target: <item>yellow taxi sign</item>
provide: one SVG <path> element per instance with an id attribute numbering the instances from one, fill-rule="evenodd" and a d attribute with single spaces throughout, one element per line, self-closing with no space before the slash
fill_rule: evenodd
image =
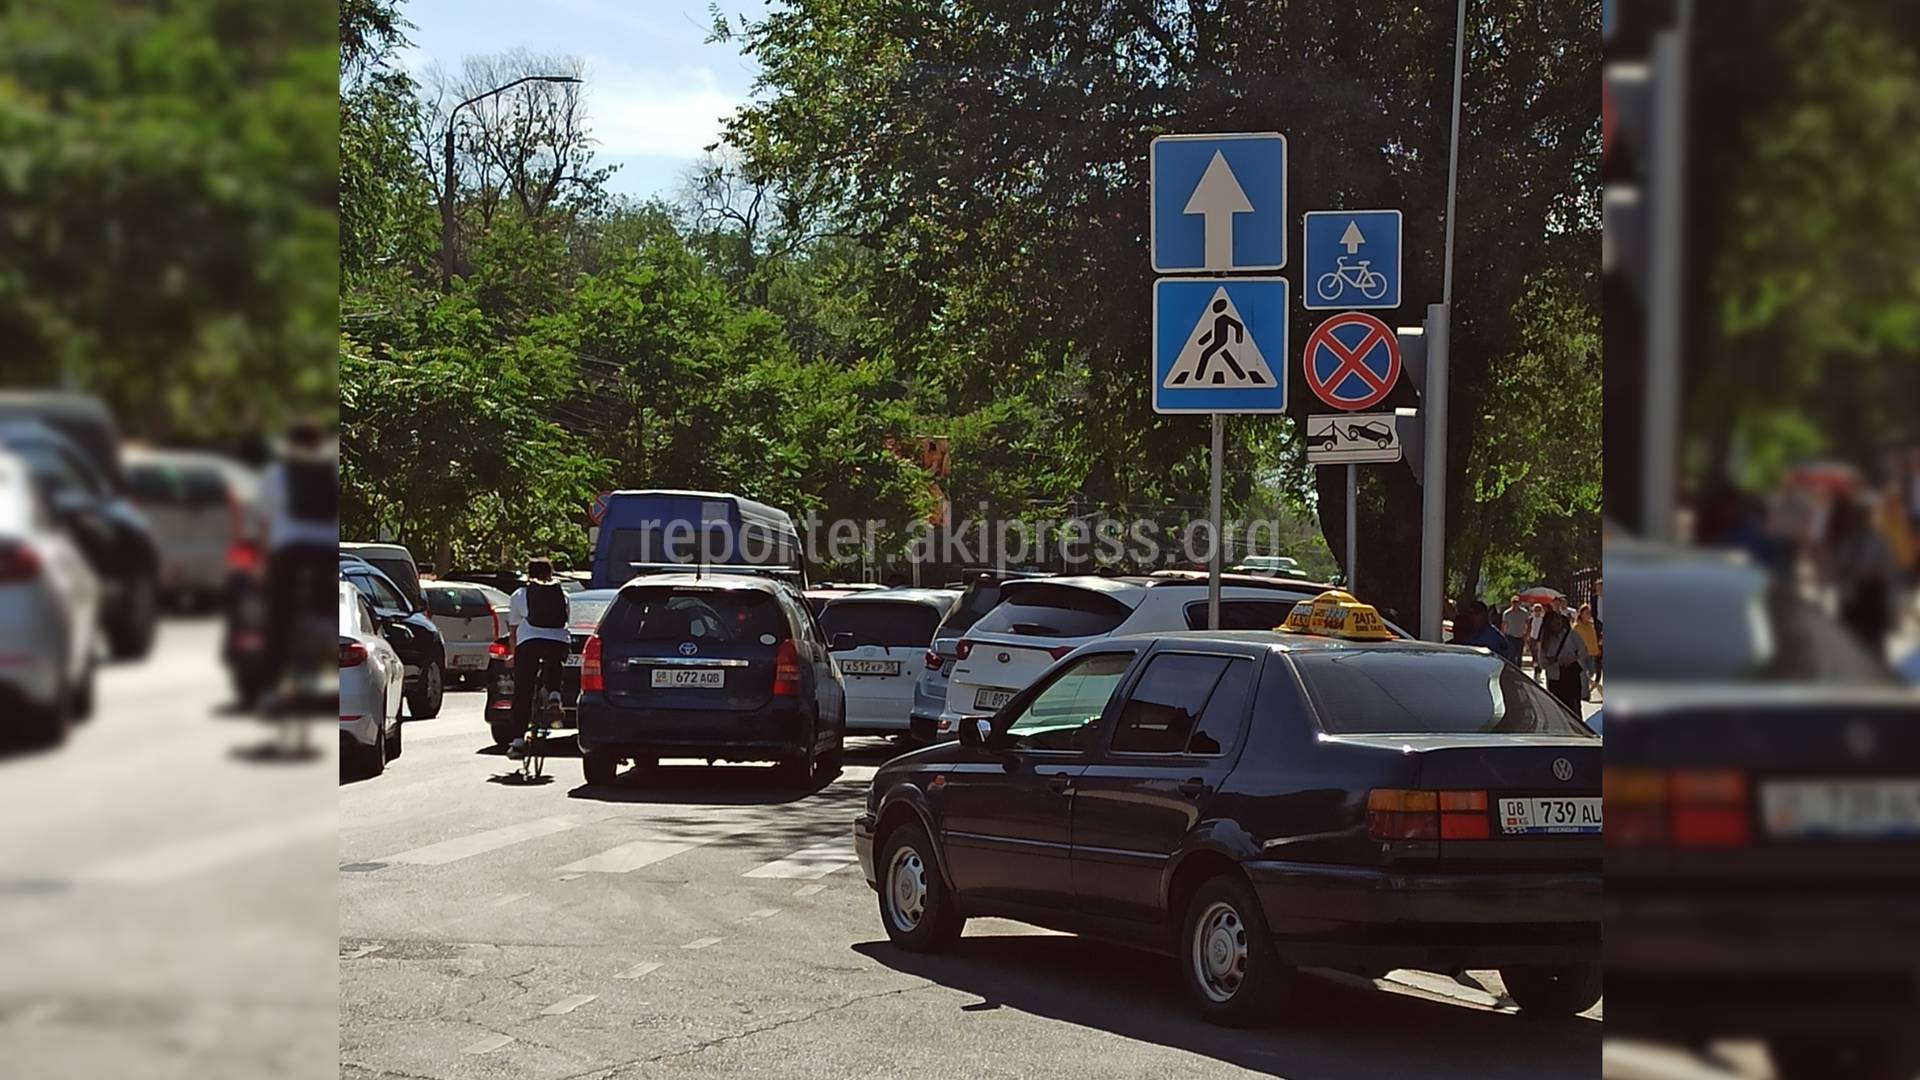
<path id="1" fill-rule="evenodd" d="M 1311 599 L 1298 602 L 1278 630 L 1362 641 L 1390 641 L 1393 636 L 1375 609 L 1341 590 L 1329 590 Z"/>

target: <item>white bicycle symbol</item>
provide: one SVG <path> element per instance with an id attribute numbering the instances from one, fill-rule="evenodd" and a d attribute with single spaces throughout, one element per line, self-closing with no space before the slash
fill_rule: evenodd
<path id="1" fill-rule="evenodd" d="M 1322 300 L 1330 302 L 1338 300 L 1349 286 L 1356 288 L 1366 299 L 1375 300 L 1382 298 L 1387 290 L 1387 280 L 1384 275 L 1370 271 L 1370 260 L 1358 260 L 1351 263 L 1345 258 L 1336 257 L 1336 269 L 1320 276 L 1316 283 L 1316 290 Z"/>

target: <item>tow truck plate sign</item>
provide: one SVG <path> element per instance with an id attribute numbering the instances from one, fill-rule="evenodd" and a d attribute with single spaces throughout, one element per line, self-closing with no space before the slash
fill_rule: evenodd
<path id="1" fill-rule="evenodd" d="M 1566 834 L 1599 833 L 1602 828 L 1602 800 L 1598 798 L 1501 798 L 1498 806 L 1502 832 L 1506 834 Z"/>

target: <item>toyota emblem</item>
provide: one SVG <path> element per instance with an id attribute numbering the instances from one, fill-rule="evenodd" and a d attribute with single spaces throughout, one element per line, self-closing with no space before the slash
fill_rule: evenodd
<path id="1" fill-rule="evenodd" d="M 697 645 L 692 642 L 683 642 L 679 647 L 679 651 L 681 655 L 690 657 L 696 654 L 697 650 Z"/>
<path id="2" fill-rule="evenodd" d="M 1010 654 L 1006 652 L 1000 652 L 997 657 L 998 662 L 1002 663 L 1006 663 L 1010 662 Z"/>
<path id="3" fill-rule="evenodd" d="M 1574 771 L 1571 761 L 1563 756 L 1555 759 L 1552 765 L 1552 771 L 1555 778 L 1562 782 L 1570 781 Z"/>

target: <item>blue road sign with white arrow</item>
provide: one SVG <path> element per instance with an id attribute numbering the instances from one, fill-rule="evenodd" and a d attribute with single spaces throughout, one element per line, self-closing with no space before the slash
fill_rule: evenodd
<path id="1" fill-rule="evenodd" d="M 1263 270 L 1283 269 L 1286 261 L 1286 142 L 1281 133 L 1259 133 L 1171 135 L 1154 138 L 1150 154 L 1150 248 L 1152 268 L 1157 272 Z"/>
<path id="2" fill-rule="evenodd" d="M 1318 211 L 1305 213 L 1302 280 L 1303 306 L 1308 309 L 1390 309 L 1400 307 L 1402 270 L 1401 210 L 1363 210 L 1359 211 Z"/>
<path id="3" fill-rule="evenodd" d="M 1162 413 L 1276 413 L 1285 411 L 1288 350 L 1289 284 L 1280 277 L 1244 277 L 1240 278 L 1161 278 L 1154 283 L 1151 380 L 1153 409 Z"/>

